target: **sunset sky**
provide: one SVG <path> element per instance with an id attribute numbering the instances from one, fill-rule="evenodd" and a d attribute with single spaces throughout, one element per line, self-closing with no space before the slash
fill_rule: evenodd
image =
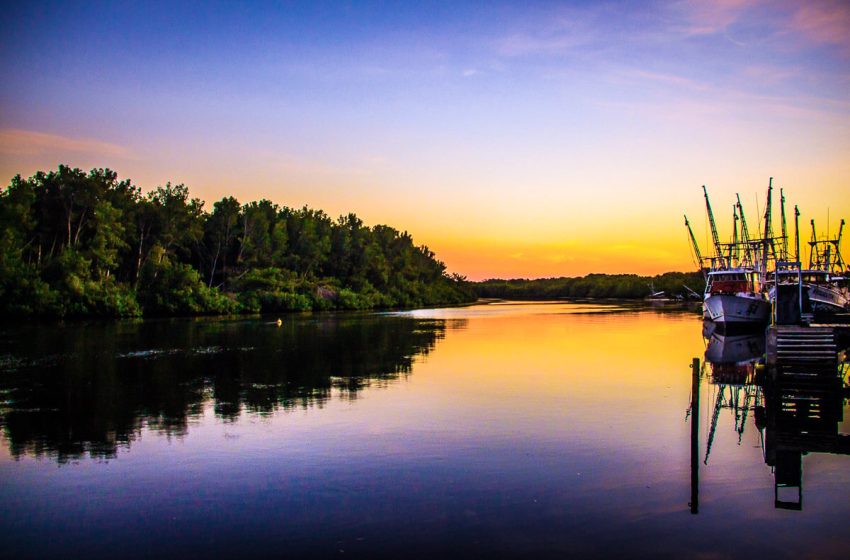
<path id="1" fill-rule="evenodd" d="M 722 230 L 728 233 L 735 192 L 740 192 L 752 227 L 763 206 L 769 176 L 803 212 L 805 240 L 810 217 L 834 232 L 841 217 L 850 218 L 850 3 L 846 1 L 778 2 L 728 1 L 714 2 L 461 2 L 89 3 L 4 2 L 0 30 L 0 182 L 66 163 L 83 168 L 110 167 L 146 190 L 169 181 L 185 184 L 211 208 L 214 201 L 231 193 L 243 202 L 265 197 L 281 205 L 319 207 L 332 216 L 355 211 L 367 224 L 385 223 L 410 232 L 417 243 L 427 244 L 451 270 L 472 278 L 561 276 L 601 272 L 653 273 L 693 269 L 682 213 L 687 212 L 706 251 L 702 184 L 708 186 Z"/>

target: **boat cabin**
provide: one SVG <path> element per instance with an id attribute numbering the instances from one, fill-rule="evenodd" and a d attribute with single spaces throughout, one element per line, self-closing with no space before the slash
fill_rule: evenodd
<path id="1" fill-rule="evenodd" d="M 757 293 L 761 290 L 759 273 L 753 270 L 739 269 L 732 269 L 709 272 L 708 276 L 708 281 L 706 289 L 706 293 L 711 294 L 734 294 L 743 292 L 750 293 Z"/>
<path id="2" fill-rule="evenodd" d="M 828 284 L 831 280 L 830 276 L 826 271 L 818 270 L 802 270 L 798 275 L 798 271 L 790 269 L 788 270 L 781 270 L 776 273 L 779 283 L 783 284 L 790 283 L 796 284 L 799 278 L 803 284 L 811 285 L 814 284 Z"/>

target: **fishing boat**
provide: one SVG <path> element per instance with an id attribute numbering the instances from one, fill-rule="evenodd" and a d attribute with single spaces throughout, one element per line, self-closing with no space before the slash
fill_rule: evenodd
<path id="1" fill-rule="evenodd" d="M 767 323 L 770 317 L 771 306 L 762 289 L 759 272 L 751 268 L 742 267 L 727 269 L 708 271 L 706 289 L 704 299 L 704 317 L 719 324 L 756 325 L 763 325 Z"/>
<path id="2" fill-rule="evenodd" d="M 682 301 L 685 297 L 678 295 L 671 297 L 664 291 L 655 289 L 654 284 L 651 283 L 648 285 L 650 293 L 644 299 L 645 301 L 653 303 L 665 303 Z"/>
<path id="3" fill-rule="evenodd" d="M 845 222 L 842 218 L 836 238 L 818 239 L 816 232 L 814 220 L 811 220 L 811 231 L 809 267 L 802 274 L 804 285 L 808 287 L 809 297 L 816 320 L 821 315 L 829 316 L 850 311 L 850 284 L 847 277 L 848 271 L 840 250 Z"/>
<path id="4" fill-rule="evenodd" d="M 814 219 L 811 220 L 812 234 L 809 242 L 810 252 L 808 268 L 801 269 L 799 245 L 799 225 L 797 221 L 799 209 L 795 207 L 795 262 L 777 262 L 774 273 L 770 277 L 767 288 L 772 305 L 777 306 L 777 285 L 781 291 L 783 286 L 796 286 L 799 291 L 800 303 L 804 313 L 809 313 L 816 322 L 830 320 L 838 314 L 850 312 L 850 284 L 848 280 L 846 268 L 840 249 L 845 221 L 841 220 L 837 236 L 832 239 L 817 239 Z M 795 290 L 785 288 L 789 293 Z M 783 229 L 784 227 L 784 208 L 783 210 Z"/>
<path id="5" fill-rule="evenodd" d="M 836 314 L 850 312 L 850 293 L 846 277 L 832 274 L 824 270 L 781 270 L 776 272 L 775 279 L 768 288 L 770 302 L 776 302 L 776 284 L 782 285 L 794 285 L 801 284 L 806 294 L 806 299 L 810 306 L 810 310 L 816 320 L 825 319 Z"/>
<path id="6" fill-rule="evenodd" d="M 754 240 L 750 238 L 740 198 L 733 208 L 733 237 L 731 243 L 721 243 L 719 237 L 706 187 L 703 186 L 707 216 L 713 241 L 714 255 L 706 258 L 702 257 L 686 216 L 685 221 L 696 257 L 705 276 L 706 284 L 703 300 L 703 317 L 721 326 L 733 325 L 737 327 L 752 326 L 763 326 L 769 321 L 771 309 L 762 281 L 767 265 L 768 248 L 773 246 L 764 241 L 773 237 L 770 230 L 766 225 L 764 240 Z M 768 189 L 768 203 L 765 223 L 769 225 L 772 179 Z"/>

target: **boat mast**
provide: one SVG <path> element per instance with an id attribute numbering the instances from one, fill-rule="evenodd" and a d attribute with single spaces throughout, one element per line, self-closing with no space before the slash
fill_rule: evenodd
<path id="1" fill-rule="evenodd" d="M 736 193 L 737 201 L 738 213 L 740 217 L 741 224 L 740 228 L 741 232 L 741 241 L 745 248 L 744 259 L 746 265 L 752 263 L 751 254 L 750 240 L 746 221 L 743 208 L 741 203 L 739 194 Z"/>
<path id="2" fill-rule="evenodd" d="M 739 262 L 738 228 L 738 220 L 737 209 L 735 205 L 733 205 L 733 219 L 732 238 L 729 250 L 729 263 L 730 267 L 733 266 Z"/>
<path id="3" fill-rule="evenodd" d="M 798 264 L 799 267 L 802 267 L 800 252 L 799 229 L 799 219 L 800 213 L 797 205 L 795 205 L 794 214 L 795 218 L 795 260 Z"/>
<path id="4" fill-rule="evenodd" d="M 819 252 L 817 246 L 815 223 L 814 219 L 811 219 L 811 231 L 812 229 L 811 241 L 809 242 L 810 248 L 809 269 L 814 269 L 816 264 L 818 267 L 820 263 L 820 259 Z"/>
<path id="5" fill-rule="evenodd" d="M 787 261 L 788 257 L 788 241 L 786 224 L 785 203 L 784 190 L 780 188 L 781 206 L 781 233 L 782 237 L 781 254 L 781 260 Z"/>
<path id="6" fill-rule="evenodd" d="M 840 246 L 842 238 L 844 226 L 845 226 L 845 221 L 842 217 L 840 224 L 839 231 L 837 237 L 833 242 L 835 249 L 834 267 L 838 269 L 839 273 L 844 273 L 846 267 L 840 252 Z"/>
<path id="7" fill-rule="evenodd" d="M 691 227 L 688 220 L 687 216 L 685 214 L 685 224 L 688 231 L 689 235 L 696 258 L 700 269 L 704 274 L 703 259 L 700 252 L 698 245 Z"/>
<path id="8" fill-rule="evenodd" d="M 772 216 L 772 177 L 770 177 L 766 206 L 764 217 L 764 235 L 762 240 L 763 248 L 761 274 L 766 275 L 769 257 L 771 252 L 775 255 L 775 247 L 773 247 Z"/>
<path id="9" fill-rule="evenodd" d="M 725 265 L 723 255 L 722 247 L 720 243 L 718 234 L 712 210 L 707 192 L 706 186 L 703 185 L 704 194 L 706 202 L 706 206 L 707 214 L 712 235 L 713 245 L 714 243 L 715 254 L 720 262 L 720 266 L 722 269 Z"/>
<path id="10" fill-rule="evenodd" d="M 843 235 L 843 231 L 845 224 L 845 219 L 841 220 L 838 233 L 835 239 L 828 238 L 820 240 L 817 239 L 814 219 L 811 220 L 812 232 L 811 239 L 809 243 L 811 248 L 809 262 L 809 268 L 831 272 L 834 270 L 840 273 L 845 273 L 845 265 L 840 251 L 840 245 Z"/>

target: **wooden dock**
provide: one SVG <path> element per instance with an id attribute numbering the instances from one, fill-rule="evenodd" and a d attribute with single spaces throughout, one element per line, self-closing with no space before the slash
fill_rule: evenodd
<path id="1" fill-rule="evenodd" d="M 767 361 L 769 365 L 788 364 L 823 366 L 829 366 L 837 364 L 838 360 L 840 329 L 849 325 L 816 325 L 808 326 L 776 325 L 769 328 L 767 334 Z"/>

